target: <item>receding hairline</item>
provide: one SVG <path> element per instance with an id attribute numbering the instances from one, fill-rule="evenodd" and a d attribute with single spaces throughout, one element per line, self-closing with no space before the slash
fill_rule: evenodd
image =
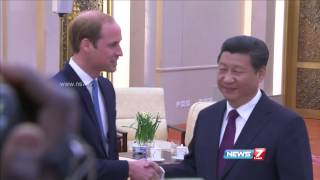
<path id="1" fill-rule="evenodd" d="M 84 11 L 79 14 L 74 20 L 75 21 L 82 20 L 86 20 L 99 21 L 104 23 L 106 22 L 111 24 L 116 22 L 115 21 L 113 17 L 100 11 L 94 10 L 87 10 L 89 11 Z"/>

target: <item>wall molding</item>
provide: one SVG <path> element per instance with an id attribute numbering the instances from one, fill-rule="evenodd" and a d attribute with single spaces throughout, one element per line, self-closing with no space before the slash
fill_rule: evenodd
<path id="1" fill-rule="evenodd" d="M 37 1 L 36 4 L 36 24 L 37 28 L 35 28 L 36 30 L 36 64 L 37 68 L 40 72 L 44 72 L 46 63 L 45 60 L 45 52 L 46 48 L 45 46 L 46 42 L 45 26 L 45 6 L 44 1 Z"/>
<path id="2" fill-rule="evenodd" d="M 1 21 L 1 26 L 0 39 L 2 39 L 0 46 L 1 48 L 0 53 L 2 57 L 0 57 L 4 63 L 8 62 L 8 32 L 7 30 L 8 26 L 7 18 L 8 20 L 7 11 L 8 2 L 6 1 L 1 1 L 1 14 L 0 19 L 1 17 L 0 23 Z"/>
<path id="3" fill-rule="evenodd" d="M 320 69 L 320 63 L 316 62 L 311 62 L 307 61 L 309 62 L 297 62 L 297 67 L 299 68 L 303 68 L 316 69 Z"/>
<path id="4" fill-rule="evenodd" d="M 202 70 L 210 69 L 214 69 L 218 68 L 218 65 L 201 65 L 199 66 L 188 66 L 174 67 L 158 68 L 160 67 L 156 68 L 157 73 L 158 72 L 168 72 L 185 71 Z"/>

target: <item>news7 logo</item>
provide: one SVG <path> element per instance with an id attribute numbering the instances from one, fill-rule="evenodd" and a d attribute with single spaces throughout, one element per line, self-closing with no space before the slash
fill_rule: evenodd
<path id="1" fill-rule="evenodd" d="M 266 149 L 267 148 L 256 148 L 254 149 L 253 160 L 255 160 L 259 161 L 260 160 L 264 160 L 265 159 Z"/>

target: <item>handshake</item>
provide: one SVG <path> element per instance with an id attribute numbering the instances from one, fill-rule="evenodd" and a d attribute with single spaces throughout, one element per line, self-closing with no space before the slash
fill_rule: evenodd
<path id="1" fill-rule="evenodd" d="M 128 161 L 129 165 L 129 177 L 133 180 L 145 180 L 143 179 L 150 180 L 158 180 L 163 179 L 164 173 L 164 171 L 155 163 L 151 161 L 143 160 L 139 160 L 137 161 Z"/>

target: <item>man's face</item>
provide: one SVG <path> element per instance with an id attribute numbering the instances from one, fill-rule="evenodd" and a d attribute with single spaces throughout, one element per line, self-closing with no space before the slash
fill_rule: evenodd
<path id="1" fill-rule="evenodd" d="M 256 72 L 252 66 L 250 62 L 250 56 L 247 54 L 233 53 L 227 52 L 223 52 L 220 58 L 218 65 L 218 71 L 217 80 L 218 86 L 220 90 L 223 95 L 229 102 L 234 108 L 236 108 L 246 103 L 252 99 L 256 94 L 260 83 L 263 79 L 265 72 L 265 68 L 262 68 Z"/>
<path id="2" fill-rule="evenodd" d="M 92 65 L 93 65 L 95 70 L 99 72 L 101 71 L 105 71 L 112 72 L 116 71 L 117 61 L 119 57 L 123 55 L 122 50 L 120 46 L 120 42 L 122 39 L 120 27 L 115 23 L 112 24 L 106 23 L 102 26 L 101 33 L 101 38 L 96 42 L 96 46 L 91 53 Z"/>

